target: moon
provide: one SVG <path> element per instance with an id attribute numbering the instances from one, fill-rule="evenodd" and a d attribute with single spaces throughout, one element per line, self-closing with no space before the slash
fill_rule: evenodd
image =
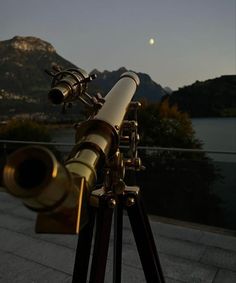
<path id="1" fill-rule="evenodd" d="M 149 45 L 154 45 L 155 43 L 155 39 L 154 38 L 150 38 L 149 41 Z"/>

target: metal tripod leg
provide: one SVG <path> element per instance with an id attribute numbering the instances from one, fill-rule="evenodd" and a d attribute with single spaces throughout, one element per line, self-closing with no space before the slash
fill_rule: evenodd
<path id="1" fill-rule="evenodd" d="M 162 270 L 156 247 L 153 235 L 151 229 L 149 221 L 147 215 L 144 211 L 144 209 L 139 196 L 138 193 L 132 192 L 126 192 L 125 196 L 125 200 L 127 204 L 127 210 L 137 247 L 142 265 L 147 282 L 150 283 L 156 282 L 157 283 L 164 283 L 165 281 Z"/>
<path id="2" fill-rule="evenodd" d="M 113 283 L 121 283 L 122 260 L 122 244 L 123 224 L 123 202 L 119 200 L 114 212 L 114 235 L 113 264 Z"/>
<path id="3" fill-rule="evenodd" d="M 165 282 L 161 266 L 151 228 L 147 215 L 144 210 L 143 206 L 138 193 L 139 189 L 136 187 L 127 187 L 124 193 L 118 197 L 118 204 L 116 208 L 114 223 L 114 251 L 113 274 L 113 283 L 121 283 L 122 245 L 123 217 L 123 207 L 126 207 L 134 236 L 142 265 L 147 283 L 163 283 Z M 96 211 L 96 230 L 92 261 L 90 273 L 90 283 L 103 283 L 105 278 L 105 272 L 108 252 L 110 235 L 112 222 L 113 210 L 116 205 L 116 201 L 109 194 L 99 195 L 97 209 L 91 208 L 91 213 L 89 222 L 80 232 L 76 255 L 73 278 L 73 283 L 86 283 L 88 270 L 95 217 L 95 209 Z"/>
<path id="4" fill-rule="evenodd" d="M 97 211 L 96 224 L 96 231 L 95 238 L 93 255 L 90 276 L 90 283 L 104 283 L 106 265 L 109 245 L 109 241 L 112 222 L 113 208 L 108 206 L 109 200 L 106 196 L 100 198 L 100 202 L 99 207 Z"/>
<path id="5" fill-rule="evenodd" d="M 80 230 L 78 241 L 76 252 L 74 267 L 72 282 L 73 283 L 86 283 L 87 281 L 87 276 L 89 263 L 91 248 L 93 233 L 95 218 L 95 209 L 91 208 L 90 212 L 89 221 L 81 231 Z"/>

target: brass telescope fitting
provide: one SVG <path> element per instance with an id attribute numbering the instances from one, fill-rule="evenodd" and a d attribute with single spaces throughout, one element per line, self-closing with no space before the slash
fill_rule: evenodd
<path id="1" fill-rule="evenodd" d="M 79 99 L 83 102 L 89 106 L 91 106 L 91 101 L 92 99 L 90 95 L 86 93 L 87 88 L 87 84 L 91 81 L 96 78 L 96 75 L 88 75 L 87 72 L 80 68 L 72 68 L 68 69 L 54 73 L 50 73 L 53 77 L 51 85 L 51 89 L 48 94 L 49 100 L 54 104 L 58 104 L 71 102 L 77 99 Z"/>
<path id="2" fill-rule="evenodd" d="M 57 233 L 78 233 L 81 228 L 87 222 L 87 216 L 83 208 L 86 204 L 85 185 L 83 178 L 74 177 L 64 166 L 59 163 L 52 152 L 45 147 L 37 146 L 30 146 L 19 149 L 10 155 L 4 168 L 4 182 L 7 192 L 16 197 L 21 199 L 26 207 L 38 213 L 36 225 L 36 232 Z"/>
<path id="3" fill-rule="evenodd" d="M 37 232 L 77 233 L 86 221 L 86 206 L 88 202 L 88 197 L 95 187 L 97 180 L 97 172 L 104 167 L 106 160 L 116 152 L 118 148 L 118 136 L 122 123 L 130 102 L 139 84 L 139 78 L 134 72 L 127 72 L 122 75 L 118 81 L 106 96 L 105 101 L 103 105 L 94 118 L 84 122 L 77 128 L 76 139 L 76 145 L 72 150 L 64 166 L 58 162 L 52 152 L 43 147 L 35 146 L 31 146 L 20 149 L 10 155 L 4 169 L 4 183 L 8 192 L 14 196 L 20 198 L 27 207 L 39 213 L 36 228 Z"/>
<path id="4" fill-rule="evenodd" d="M 38 146 L 28 146 L 15 151 L 14 154 L 10 155 L 4 170 L 4 182 L 6 185 L 8 192 L 14 196 L 22 199 L 27 207 L 38 212 L 43 211 L 45 212 L 57 209 L 57 204 L 62 203 L 66 198 L 72 189 L 73 183 L 72 179 L 67 169 L 58 162 L 53 154 L 46 148 Z"/>
<path id="5" fill-rule="evenodd" d="M 62 104 L 60 103 L 65 102 L 68 100 L 72 100 L 76 97 L 77 93 L 80 94 L 85 92 L 86 88 L 86 81 L 89 77 L 87 73 L 83 70 L 78 68 L 79 69 L 70 69 L 63 71 L 61 71 L 54 75 L 51 86 L 52 86 L 51 90 L 49 91 L 48 96 L 49 100 L 54 104 Z"/>

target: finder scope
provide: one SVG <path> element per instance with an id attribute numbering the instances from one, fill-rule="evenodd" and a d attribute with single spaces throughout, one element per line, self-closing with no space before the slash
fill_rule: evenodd
<path id="1" fill-rule="evenodd" d="M 53 78 L 51 86 L 52 87 L 48 94 L 48 97 L 50 101 L 54 104 L 59 104 L 73 101 L 78 98 L 82 97 L 85 95 L 86 96 L 87 83 L 96 78 L 96 75 L 88 75 L 87 72 L 82 69 L 78 68 L 70 68 L 72 69 L 68 69 L 52 74 Z"/>

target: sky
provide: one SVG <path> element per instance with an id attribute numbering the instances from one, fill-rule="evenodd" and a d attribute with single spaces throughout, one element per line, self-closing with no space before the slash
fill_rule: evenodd
<path id="1" fill-rule="evenodd" d="M 23 36 L 33 36 L 38 37 L 52 44 L 59 55 L 89 72 L 96 68 L 101 71 L 106 70 L 112 71 L 122 67 L 138 72 L 147 73 L 156 82 L 164 86 L 168 86 L 174 90 L 193 83 L 197 80 L 201 81 L 229 74 L 236 74 L 236 0 L 88 0 L 0 0 L 0 41 L 9 39 L 16 35 Z M 154 45 L 149 43 L 150 38 L 155 40 Z"/>

